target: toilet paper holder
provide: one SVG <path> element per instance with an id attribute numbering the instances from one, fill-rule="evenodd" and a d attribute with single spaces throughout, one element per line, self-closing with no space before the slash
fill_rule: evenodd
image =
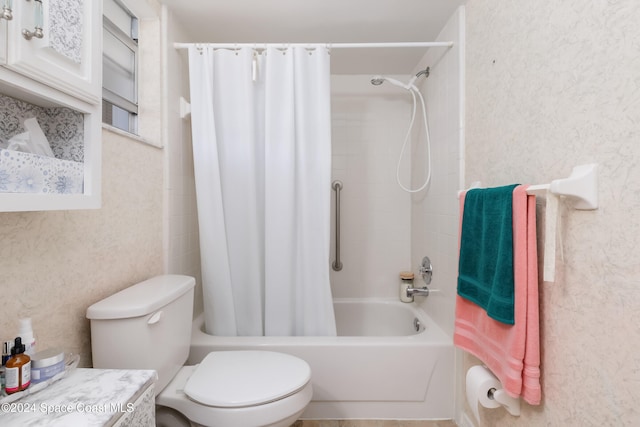
<path id="1" fill-rule="evenodd" d="M 487 395 L 489 399 L 494 400 L 506 409 L 511 415 L 516 416 L 520 416 L 520 398 L 515 398 L 509 395 L 502 389 L 491 388 L 488 392 Z"/>
<path id="2" fill-rule="evenodd" d="M 504 407 L 510 415 L 516 416 L 520 416 L 520 401 L 519 397 L 513 397 L 507 393 L 499 379 L 484 365 L 476 365 L 467 370 L 466 381 L 466 394 L 467 400 L 476 419 L 480 421 L 479 407 L 483 407 L 488 409 Z"/>

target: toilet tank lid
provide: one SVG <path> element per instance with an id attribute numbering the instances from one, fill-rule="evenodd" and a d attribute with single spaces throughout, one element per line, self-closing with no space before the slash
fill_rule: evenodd
<path id="1" fill-rule="evenodd" d="M 131 286 L 92 305 L 87 309 L 86 317 L 93 320 L 104 319 L 119 319 L 137 317 L 150 314 L 190 291 L 195 285 L 195 279 L 189 276 L 179 275 L 160 275 Z"/>

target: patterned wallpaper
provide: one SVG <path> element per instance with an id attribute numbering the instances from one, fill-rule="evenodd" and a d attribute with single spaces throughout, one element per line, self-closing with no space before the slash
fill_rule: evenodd
<path id="1" fill-rule="evenodd" d="M 0 148 L 7 148 L 9 138 L 25 131 L 22 124 L 25 118 L 35 117 L 48 140 L 56 158 L 78 162 L 83 162 L 84 154 L 84 119 L 83 114 L 64 107 L 46 108 L 38 106 L 4 95 L 0 94 Z"/>
<path id="2" fill-rule="evenodd" d="M 468 184 L 479 179 L 486 187 L 512 182 L 542 184 L 568 175 L 574 166 L 594 162 L 599 164 L 599 210 L 577 211 L 565 206 L 561 218 L 555 283 L 540 283 L 540 300 L 543 404 L 539 407 L 523 405 L 521 417 L 512 417 L 502 409 L 481 410 L 482 426 L 637 426 L 640 419 L 640 269 L 637 251 L 640 228 L 640 167 L 639 121 L 640 113 L 640 9 L 637 0 L 586 2 L 581 0 L 551 1 L 474 0 L 467 3 L 466 86 L 466 155 L 465 178 Z M 544 200 L 539 200 L 539 219 L 544 216 Z M 467 357 L 467 366 L 477 361 Z"/>
<path id="3" fill-rule="evenodd" d="M 80 64 L 82 59 L 83 23 L 83 0 L 51 0 L 49 5 L 50 35 L 49 33 L 51 47 L 57 52 L 63 55 L 75 63 Z"/>
<path id="4" fill-rule="evenodd" d="M 164 152 L 147 144 L 141 144 L 130 138 L 103 130 L 102 209 L 87 210 L 0 213 L 0 288 L 7 303 L 3 305 L 3 314 L 0 318 L 0 339 L 8 339 L 19 330 L 19 317 L 31 317 L 39 348 L 62 347 L 67 352 L 81 355 L 80 367 L 91 366 L 90 324 L 85 318 L 87 306 L 128 286 L 163 272 L 163 184 Z"/>

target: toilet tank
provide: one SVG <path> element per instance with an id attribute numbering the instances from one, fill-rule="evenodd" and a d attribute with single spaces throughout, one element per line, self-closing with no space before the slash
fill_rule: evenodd
<path id="1" fill-rule="evenodd" d="M 90 319 L 93 367 L 108 369 L 153 369 L 157 371 L 156 395 L 162 390 L 184 364 L 189 354 L 193 309 L 193 301 L 195 281 L 193 277 L 178 275 L 161 275 L 136 284 L 104 299 L 87 308 L 86 318 Z"/>

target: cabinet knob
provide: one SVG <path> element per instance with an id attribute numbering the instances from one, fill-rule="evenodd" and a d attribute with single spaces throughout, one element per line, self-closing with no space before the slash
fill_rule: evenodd
<path id="1" fill-rule="evenodd" d="M 32 31 L 25 29 L 22 30 L 22 35 L 26 40 L 30 40 L 35 37 L 36 38 L 42 39 L 44 35 L 43 26 L 44 16 L 42 0 L 34 0 L 35 10 L 35 15 L 34 19 L 35 23 L 34 30 Z"/>
<path id="2" fill-rule="evenodd" d="M 44 35 L 43 29 L 37 27 L 32 31 L 23 28 L 22 33 L 23 37 L 27 40 L 31 40 L 33 37 L 37 38 L 42 39 Z"/>
<path id="3" fill-rule="evenodd" d="M 12 10 L 10 7 L 5 4 L 2 8 L 2 10 L 0 13 L 0 19 L 5 19 L 8 21 L 13 19 Z"/>

